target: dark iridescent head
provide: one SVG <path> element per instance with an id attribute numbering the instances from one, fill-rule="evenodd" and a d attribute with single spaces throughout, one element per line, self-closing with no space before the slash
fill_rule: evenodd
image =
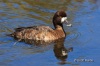
<path id="1" fill-rule="evenodd" d="M 53 23 L 55 28 L 57 28 L 57 25 L 61 26 L 62 27 L 63 27 L 62 23 L 66 23 L 68 25 L 66 26 L 71 26 L 71 24 L 68 24 L 67 17 L 67 13 L 66 15 L 65 11 L 61 11 L 63 10 L 59 11 L 58 11 L 54 14 L 53 19 Z"/>

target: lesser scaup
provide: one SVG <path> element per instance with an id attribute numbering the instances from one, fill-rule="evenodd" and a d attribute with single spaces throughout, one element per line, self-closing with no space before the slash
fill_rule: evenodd
<path id="1" fill-rule="evenodd" d="M 13 37 L 18 40 L 25 40 L 29 39 L 34 40 L 44 40 L 42 41 L 54 40 L 65 37 L 66 36 L 65 32 L 63 28 L 63 24 L 61 23 L 67 23 L 67 24 L 69 27 L 67 19 L 67 13 L 66 15 L 65 11 L 64 11 L 60 10 L 62 11 L 58 11 L 54 14 L 53 18 L 53 22 L 55 29 L 53 29 L 48 26 L 39 26 L 25 27 L 16 28 L 15 30 L 16 31 L 11 34 L 8 34 L 12 37 Z M 70 25 L 71 27 L 71 24 Z"/>

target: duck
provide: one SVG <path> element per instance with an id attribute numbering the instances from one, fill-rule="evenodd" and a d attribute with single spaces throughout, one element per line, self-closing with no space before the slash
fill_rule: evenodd
<path id="1" fill-rule="evenodd" d="M 60 10 L 56 12 L 55 13 L 52 19 L 53 25 L 54 25 L 54 29 L 48 26 L 40 25 L 42 26 L 38 26 L 24 27 L 19 27 L 14 29 L 16 30 L 12 33 L 8 35 L 14 38 L 14 39 L 22 41 L 20 40 L 33 40 L 46 41 L 50 41 L 51 39 L 51 41 L 66 37 L 66 34 L 63 27 L 63 23 L 65 23 L 68 27 L 70 24 L 70 26 L 72 25 L 68 22 L 67 17 L 67 15 L 65 11 L 61 10 Z"/>

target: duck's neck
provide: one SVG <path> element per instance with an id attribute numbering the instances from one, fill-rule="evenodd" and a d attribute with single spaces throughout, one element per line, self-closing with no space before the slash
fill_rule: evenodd
<path id="1" fill-rule="evenodd" d="M 62 26 L 60 25 L 56 25 L 55 28 L 55 30 L 62 32 L 66 35 L 66 34 L 63 28 L 63 24 Z"/>
<path id="2" fill-rule="evenodd" d="M 55 26 L 55 30 L 60 30 L 64 31 L 63 26 L 57 25 Z"/>

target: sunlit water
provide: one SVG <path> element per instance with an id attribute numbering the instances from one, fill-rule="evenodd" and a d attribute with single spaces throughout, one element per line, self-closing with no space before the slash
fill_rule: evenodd
<path id="1" fill-rule="evenodd" d="M 100 64 L 99 60 L 100 58 L 100 51 L 99 47 L 100 39 L 100 21 L 100 1 L 98 0 L 56 0 L 58 1 L 50 0 L 1 0 L 0 3 L 0 66 L 57 66 L 61 65 L 68 66 L 99 66 Z M 23 42 L 17 42 L 14 46 L 14 43 L 17 41 L 12 38 L 5 35 L 11 33 L 15 30 L 13 29 L 22 26 L 26 26 L 43 25 L 47 25 L 53 28 L 52 22 L 52 18 L 54 14 L 57 10 L 65 10 L 68 15 L 68 19 L 70 23 L 71 22 L 73 26 L 71 27 L 66 27 L 64 24 L 64 28 L 65 30 L 67 35 L 65 39 L 65 41 L 55 42 L 55 43 L 53 42 L 48 45 L 43 45 L 35 46 L 34 44 L 32 45 L 27 44 Z M 59 52 L 58 55 L 62 51 L 56 47 L 60 47 L 62 49 L 67 51 L 68 49 L 68 48 L 72 47 L 73 49 L 73 51 L 69 52 L 67 56 L 63 58 L 65 59 L 64 61 L 60 58 L 58 58 L 56 51 Z M 78 61 L 75 59 L 85 59 L 90 60 L 88 59 L 94 60 L 90 62 L 86 61 Z"/>

